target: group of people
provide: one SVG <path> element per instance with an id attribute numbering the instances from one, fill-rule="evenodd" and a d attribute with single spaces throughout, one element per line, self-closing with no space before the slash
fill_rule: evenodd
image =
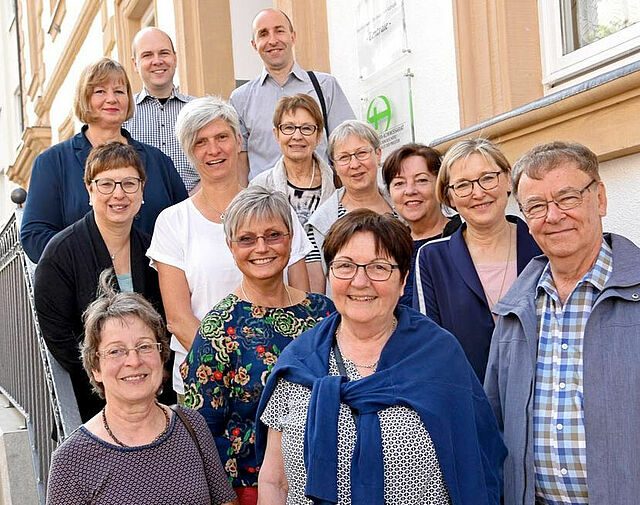
<path id="1" fill-rule="evenodd" d="M 21 232 L 24 251 L 37 263 L 34 291 L 39 324 L 52 354 L 70 372 L 83 423 L 54 453 L 48 482 L 47 503 L 322 504 L 632 504 L 640 494 L 638 446 L 637 366 L 640 288 L 639 249 L 626 238 L 602 232 L 607 197 L 595 154 L 581 144 L 554 142 L 532 148 L 512 166 L 496 145 L 485 138 L 460 140 L 443 154 L 423 144 L 406 144 L 383 158 L 380 140 L 373 127 L 356 120 L 336 80 L 328 74 L 303 71 L 293 60 L 294 28 L 284 12 L 266 8 L 254 18 L 252 44 L 264 62 L 263 75 L 235 90 L 230 99 L 185 97 L 172 85 L 177 61 L 171 38 L 156 28 L 141 30 L 133 41 L 134 65 L 145 86 L 135 97 L 122 65 L 106 58 L 84 69 L 73 106 L 84 126 L 78 135 L 45 151 L 35 160 Z M 525 220 L 505 213 L 512 191 Z"/>

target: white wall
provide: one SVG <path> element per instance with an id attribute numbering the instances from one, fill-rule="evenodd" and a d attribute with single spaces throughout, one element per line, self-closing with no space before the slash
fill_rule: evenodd
<path id="1" fill-rule="evenodd" d="M 632 240 L 640 247 L 640 199 L 638 192 L 640 185 L 640 154 L 634 154 L 614 160 L 602 163 L 600 167 L 600 174 L 607 190 L 608 202 L 607 216 L 603 220 L 604 230 L 621 234 Z"/>
<path id="2" fill-rule="evenodd" d="M 452 5 L 451 0 L 404 0 L 408 46 L 413 53 L 405 60 L 414 75 L 412 81 L 413 106 L 416 141 L 427 143 L 436 138 L 459 130 L 459 108 Z M 338 79 L 357 116 L 360 110 L 360 97 L 363 89 L 359 78 L 356 41 L 357 0 L 327 0 L 327 7 L 331 71 Z"/>
<path id="3" fill-rule="evenodd" d="M 259 56 L 253 49 L 250 42 L 252 36 L 251 23 L 257 12 L 263 9 L 273 7 L 273 2 L 270 0 L 231 0 L 230 5 L 231 13 L 233 57 L 235 78 L 237 80 L 250 80 L 258 76 L 262 70 L 262 62 Z"/>

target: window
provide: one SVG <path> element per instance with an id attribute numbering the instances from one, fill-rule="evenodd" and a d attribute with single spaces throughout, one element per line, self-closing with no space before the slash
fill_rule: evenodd
<path id="1" fill-rule="evenodd" d="M 543 62 L 543 83 L 547 89 L 571 81 L 596 69 L 617 64 L 621 65 L 640 59 L 640 2 L 636 0 L 546 0 L 539 3 L 540 25 Z"/>

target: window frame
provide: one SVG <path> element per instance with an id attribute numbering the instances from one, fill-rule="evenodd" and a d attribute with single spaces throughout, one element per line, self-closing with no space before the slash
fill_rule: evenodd
<path id="1" fill-rule="evenodd" d="M 539 18 L 543 77 L 542 82 L 546 89 L 565 83 L 583 74 L 625 58 L 632 57 L 619 64 L 621 65 L 640 59 L 640 22 L 639 22 L 567 54 L 563 55 L 563 40 L 561 16 L 561 5 L 559 0 L 552 1 L 546 0 L 539 3 Z"/>

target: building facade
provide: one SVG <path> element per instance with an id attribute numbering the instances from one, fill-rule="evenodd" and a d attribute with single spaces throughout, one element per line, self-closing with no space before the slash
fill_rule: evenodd
<path id="1" fill-rule="evenodd" d="M 250 45 L 251 19 L 259 9 L 274 6 L 290 15 L 297 32 L 296 58 L 304 68 L 332 72 L 339 80 L 357 115 L 379 124 L 379 116 L 372 115 L 371 98 L 381 86 L 397 93 L 400 86 L 411 89 L 407 104 L 411 138 L 443 150 L 465 136 L 487 136 L 498 142 L 512 162 L 532 145 L 552 140 L 575 140 L 592 148 L 602 162 L 602 177 L 608 188 L 609 214 L 605 219 L 605 229 L 625 234 L 640 244 L 640 233 L 633 224 L 632 216 L 640 213 L 640 200 L 634 193 L 640 182 L 640 89 L 640 8 L 636 0 L 559 0 L 554 2 L 494 0 L 279 0 L 12 0 L 1 3 L 0 51 L 5 67 L 1 92 L 0 124 L 7 140 L 0 148 L 0 195 L 17 185 L 27 188 L 33 157 L 49 146 L 72 136 L 80 127 L 72 113 L 73 94 L 80 71 L 101 55 L 117 59 L 127 67 L 135 92 L 141 84 L 133 70 L 130 45 L 134 34 L 143 26 L 156 25 L 168 32 L 175 41 L 178 58 L 177 82 L 183 92 L 194 95 L 213 93 L 228 97 L 235 86 L 259 74 L 262 64 Z M 2 197 L 0 212 L 9 209 L 8 197 Z"/>

